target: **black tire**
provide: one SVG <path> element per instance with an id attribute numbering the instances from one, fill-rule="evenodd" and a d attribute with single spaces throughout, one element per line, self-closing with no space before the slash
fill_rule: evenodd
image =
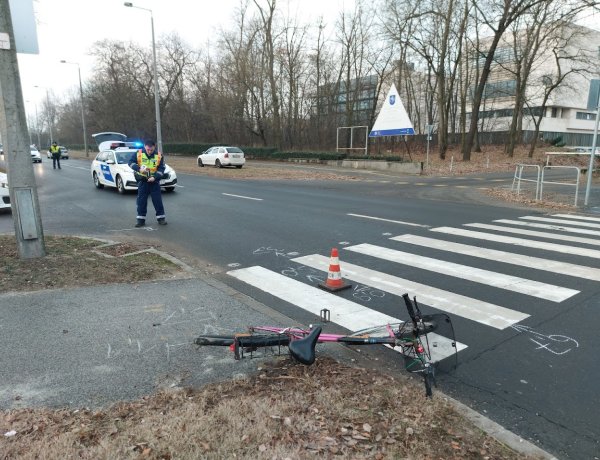
<path id="1" fill-rule="evenodd" d="M 169 187 L 165 187 L 165 191 L 170 193 L 173 192 L 174 192 L 175 188 L 176 187 L 170 186 Z"/>
<path id="2" fill-rule="evenodd" d="M 201 159 L 199 158 L 198 157 L 197 162 L 199 167 L 203 167 L 205 166 Z"/>
<path id="3" fill-rule="evenodd" d="M 234 336 L 199 336 L 194 340 L 194 344 L 202 346 L 231 346 L 234 342 Z"/>
<path id="4" fill-rule="evenodd" d="M 116 180 L 116 186 L 118 193 L 123 194 L 127 193 L 122 179 L 121 176 L 117 175 Z"/>
<path id="5" fill-rule="evenodd" d="M 241 169 L 243 165 L 236 165 L 237 170 L 238 169 Z"/>
<path id="6" fill-rule="evenodd" d="M 220 161 L 219 159 L 216 159 L 215 163 L 215 167 L 222 168 L 223 168 L 223 166 Z"/>
<path id="7" fill-rule="evenodd" d="M 104 188 L 104 185 L 100 182 L 96 172 L 93 173 L 93 178 L 94 184 L 96 188 L 100 189 Z"/>

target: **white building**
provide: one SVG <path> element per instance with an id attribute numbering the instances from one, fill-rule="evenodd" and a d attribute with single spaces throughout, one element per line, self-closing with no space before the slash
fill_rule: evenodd
<path id="1" fill-rule="evenodd" d="M 532 116 L 538 117 L 543 112 L 540 128 L 540 136 L 549 141 L 561 137 L 567 145 L 591 145 L 595 121 L 595 109 L 587 109 L 592 79 L 600 79 L 600 32 L 572 24 L 567 24 L 557 31 L 548 41 L 548 45 L 543 45 L 533 64 L 526 91 L 527 104 L 524 108 L 521 121 L 524 138 L 526 141 L 536 131 Z M 513 37 L 506 33 L 506 38 L 500 42 L 495 54 L 489 78 L 484 91 L 479 117 L 482 132 L 497 132 L 508 131 L 514 111 L 517 88 L 515 49 L 520 48 L 509 41 Z M 544 108 L 542 107 L 544 95 L 548 88 L 556 82 L 560 75 L 567 77 L 551 92 Z M 560 74 L 556 60 L 555 53 L 560 57 Z M 474 70 L 476 62 L 473 58 L 469 64 Z M 479 58 L 482 66 L 485 56 Z"/>

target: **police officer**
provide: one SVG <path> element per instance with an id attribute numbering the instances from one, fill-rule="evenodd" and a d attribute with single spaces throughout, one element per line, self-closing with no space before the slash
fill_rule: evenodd
<path id="1" fill-rule="evenodd" d="M 150 196 L 156 213 L 157 220 L 160 225 L 166 225 L 167 223 L 162 201 L 160 181 L 165 171 L 165 163 L 164 158 L 161 153 L 156 150 L 156 143 L 152 140 L 147 140 L 143 148 L 139 150 L 129 165 L 133 170 L 138 185 L 137 203 L 137 219 L 135 227 L 143 227 L 145 224 L 148 196 Z"/>
<path id="2" fill-rule="evenodd" d="M 51 154 L 53 162 L 53 169 L 57 169 L 55 168 L 61 169 L 60 163 L 60 159 L 61 153 L 56 141 L 54 141 L 50 147 L 49 149 L 49 153 Z"/>

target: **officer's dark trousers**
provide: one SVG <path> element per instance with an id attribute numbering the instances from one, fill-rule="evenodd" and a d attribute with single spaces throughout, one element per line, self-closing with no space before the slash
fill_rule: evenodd
<path id="1" fill-rule="evenodd" d="M 147 212 L 147 204 L 149 195 L 152 199 L 152 202 L 156 212 L 157 219 L 164 219 L 165 217 L 164 207 L 162 201 L 160 182 L 156 181 L 154 182 L 138 181 L 137 208 L 137 219 L 145 220 Z"/>
<path id="2" fill-rule="evenodd" d="M 60 168 L 61 170 L 60 161 L 60 153 L 58 154 L 54 154 L 53 152 L 52 156 L 53 164 L 53 168 L 56 169 L 58 165 L 59 170 Z"/>

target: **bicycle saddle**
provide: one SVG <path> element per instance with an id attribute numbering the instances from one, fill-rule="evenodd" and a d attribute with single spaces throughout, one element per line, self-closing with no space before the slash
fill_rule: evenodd
<path id="1" fill-rule="evenodd" d="M 291 341 L 288 346 L 291 356 L 299 362 L 305 365 L 310 365 L 314 363 L 315 359 L 315 347 L 321 332 L 321 327 L 316 327 L 305 337 L 298 340 Z"/>

